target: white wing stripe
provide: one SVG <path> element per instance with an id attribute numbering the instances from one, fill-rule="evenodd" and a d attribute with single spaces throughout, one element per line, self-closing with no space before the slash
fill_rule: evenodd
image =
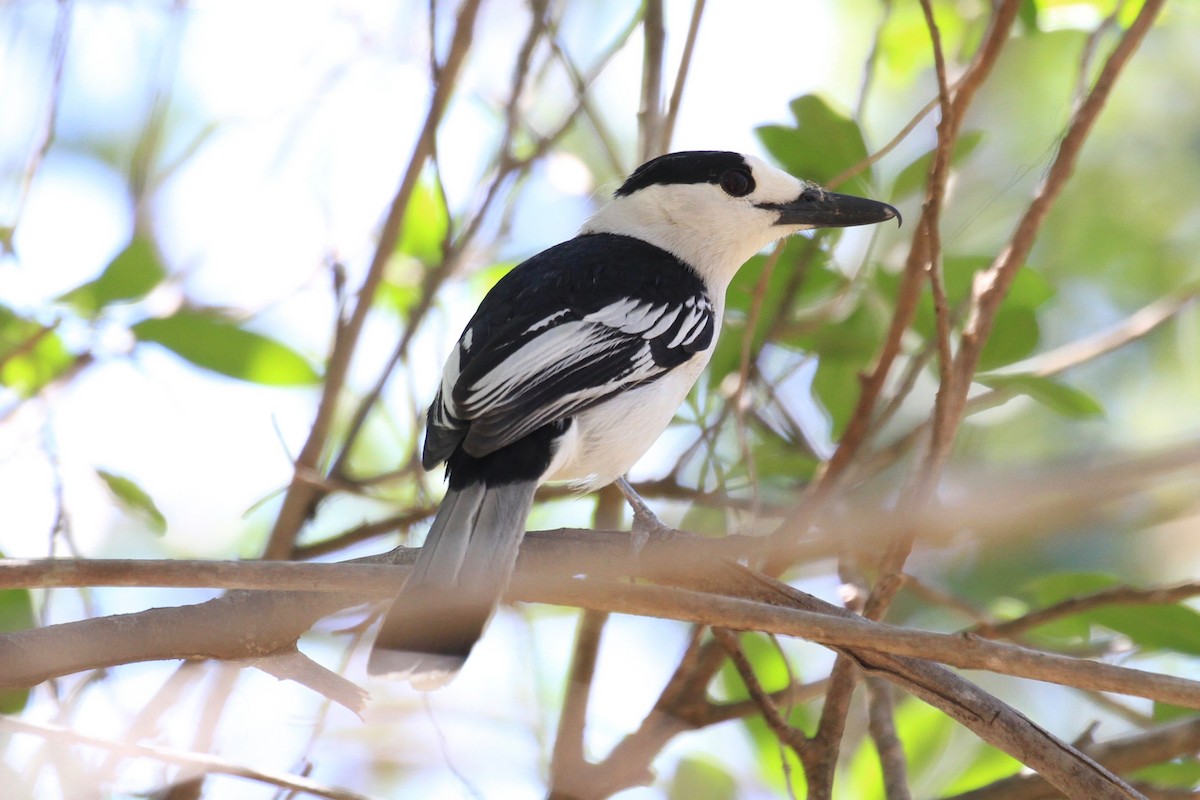
<path id="1" fill-rule="evenodd" d="M 664 314 L 669 312 L 670 306 L 666 304 L 656 305 L 649 303 L 640 303 L 630 298 L 625 298 L 584 317 L 584 321 L 599 323 L 626 333 L 648 336 L 645 332 L 658 324 Z"/>
<path id="2" fill-rule="evenodd" d="M 654 326 L 642 333 L 643 338 L 648 340 L 653 339 L 663 334 L 675 323 L 683 309 L 679 307 L 669 308 L 665 307 L 658 321 Z"/>
<path id="3" fill-rule="evenodd" d="M 618 344 L 600 328 L 578 322 L 563 324 L 527 343 L 481 378 L 469 388 L 470 397 L 464 404 L 465 415 L 472 417 L 481 409 L 498 405 L 510 398 L 525 391 L 531 382 L 543 382 L 564 371 L 568 371 L 584 362 L 598 359 L 604 351 L 612 349 Z"/>
<path id="4" fill-rule="evenodd" d="M 684 342 L 691 343 L 703 329 L 706 313 L 704 307 L 698 307 L 691 310 L 676 335 L 668 345 L 668 348 L 675 348 Z M 696 328 L 699 323 L 699 329 Z"/>
<path id="5" fill-rule="evenodd" d="M 548 327 L 557 320 L 570 313 L 570 309 L 562 309 L 550 315 L 534 324 L 526 329 L 525 333 L 530 334 L 535 333 L 539 330 Z"/>

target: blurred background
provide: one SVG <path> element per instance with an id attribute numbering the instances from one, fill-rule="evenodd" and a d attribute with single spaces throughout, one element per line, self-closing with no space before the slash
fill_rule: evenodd
<path id="1" fill-rule="evenodd" d="M 5 557 L 258 558 L 314 419 L 336 322 L 368 272 L 386 212 L 413 152 L 431 100 L 430 62 L 452 52 L 456 5 L 441 2 L 8 0 L 0 5 L 0 544 Z M 293 556 L 337 560 L 417 541 L 442 489 L 413 463 L 444 355 L 485 290 L 516 262 L 570 236 L 639 162 L 639 111 L 647 59 L 640 2 L 484 0 L 464 62 L 352 361 L 323 461 L 342 479 L 303 530 Z M 994 392 L 961 429 L 946 492 L 979 493 L 992 484 L 1043 473 L 1049 482 L 1122 455 L 1155 452 L 1200 437 L 1200 230 L 1200 5 L 1171 2 L 1124 74 L 999 317 L 977 390 Z M 378 681 L 362 720 L 297 685 L 218 665 L 141 664 L 60 681 L 7 699 L 7 711 L 90 734 L 196 749 L 376 796 L 530 797 L 542 793 L 578 614 L 562 607 L 505 609 L 452 689 L 428 697 Z M 796 496 L 833 449 L 885 331 L 911 232 L 908 226 L 792 240 L 773 269 L 758 257 L 731 287 L 729 321 L 710 376 L 634 474 L 666 521 L 703 533 L 769 530 L 772 509 Z M 713 2 L 704 4 L 669 149 L 732 149 L 761 155 L 806 178 L 828 182 L 915 124 L 882 158 L 838 188 L 886 200 L 917 219 L 938 114 L 918 114 L 937 94 L 928 33 L 917 2 Z M 1075 101 L 1140 3 L 1027 0 L 1001 59 L 967 118 L 942 222 L 946 285 L 955 304 L 1005 243 L 1049 164 Z M 903 594 L 889 621 L 951 631 L 974 622 L 962 608 L 931 600 L 935 589 L 990 619 L 1114 583 L 1162 584 L 1194 578 L 1200 558 L 1200 507 L 1194 485 L 1167 481 L 1114 501 L 1111 514 L 1051 517 L 1037 530 L 924 548 L 909 565 L 931 592 Z M 784 790 L 779 747 L 760 724 L 733 721 L 675 738 L 654 763 L 658 781 L 622 797 L 770 797 Z M 689 640 L 685 624 L 616 617 L 605 628 L 586 741 L 600 755 L 643 720 Z M 23 797 L 142 797 L 180 778 L 176 767 L 12 733 L 3 739 L 1 774 Z M 1073 618 L 1038 641 L 1186 675 L 1200 668 L 1200 617 L 1186 603 L 1133 619 Z M 897 711 L 902 736 L 926 745 L 909 752 L 916 796 L 944 796 L 1017 769 L 934 710 L 908 700 Z M 918 446 L 905 438 L 929 417 L 938 373 L 923 360 L 934 325 L 928 297 L 904 346 L 913 381 L 888 385 L 896 404 L 871 441 L 880 464 L 860 476 L 865 493 L 886 505 Z M 96 589 L 0 593 L 0 621 L 9 629 L 202 600 L 214 591 Z M 1166 711 L 987 675 L 978 680 L 1068 740 L 1095 718 L 1113 735 Z M 330 620 L 302 644 L 317 661 L 366 684 L 360 612 Z M 982 39 L 988 2 L 934 2 L 953 78 Z M 854 731 L 844 751 L 843 797 L 882 797 L 877 765 Z M 530 528 L 592 525 L 597 502 L 558 494 L 536 507 Z M 693 3 L 664 3 L 666 89 L 684 56 Z M 840 579 L 832 560 L 798 568 L 795 583 L 837 603 Z M 833 660 L 821 647 L 784 643 L 799 679 L 821 679 Z M 281 790 L 252 781 L 210 777 L 204 797 L 267 798 Z M 1108 330 L 1122 346 L 1071 357 L 1067 346 Z M 744 499 L 757 515 L 696 499 L 705 493 Z M 755 661 L 781 679 L 777 654 L 763 638 Z M 1178 760 L 1176 786 L 1195 785 L 1200 769 Z M 171 709 L 148 722 L 144 705 L 157 691 Z M 731 672 L 712 689 L 733 698 L 742 690 Z M 1065 355 L 1070 367 L 1039 373 L 1047 355 Z"/>

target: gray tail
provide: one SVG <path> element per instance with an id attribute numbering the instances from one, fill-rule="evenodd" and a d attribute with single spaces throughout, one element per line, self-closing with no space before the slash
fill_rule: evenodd
<path id="1" fill-rule="evenodd" d="M 412 571 L 384 619 L 368 661 L 370 674 L 384 674 L 409 680 L 416 689 L 429 690 L 445 685 L 457 674 L 483 630 L 512 575 L 536 485 L 533 481 L 486 487 L 482 483 L 447 492 Z"/>

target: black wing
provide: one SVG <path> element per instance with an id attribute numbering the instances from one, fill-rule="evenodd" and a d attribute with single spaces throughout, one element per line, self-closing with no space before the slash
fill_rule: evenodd
<path id="1" fill-rule="evenodd" d="M 461 443 L 468 455 L 483 457 L 548 424 L 563 420 L 617 393 L 654 380 L 712 345 L 716 322 L 713 308 L 702 281 L 691 268 L 669 253 L 634 238 L 610 234 L 587 234 L 552 248 L 519 265 L 491 290 L 466 328 L 445 368 L 442 386 L 430 410 L 423 462 L 427 469 L 447 459 Z"/>

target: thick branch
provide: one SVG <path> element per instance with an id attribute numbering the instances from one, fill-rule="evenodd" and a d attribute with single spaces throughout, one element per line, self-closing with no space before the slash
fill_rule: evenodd
<path id="1" fill-rule="evenodd" d="M 1117 772 L 1126 772 L 1182 756 L 1190 756 L 1200 750 L 1200 719 L 1193 718 L 1168 724 L 1146 731 L 1138 732 L 1107 742 L 1087 746 L 1083 748 L 1086 753 L 1100 763 Z M 984 787 L 955 796 L 947 800 L 1049 800 L 1059 794 L 1038 775 L 1022 774 L 1001 780 Z"/>
<path id="2" fill-rule="evenodd" d="M 1200 708 L 1200 682 L 1049 653 L 963 635 L 934 633 L 871 622 L 824 603 L 818 611 L 773 605 L 746 597 L 744 589 L 734 588 L 741 596 L 716 593 L 730 590 L 725 572 L 729 562 L 710 560 L 708 570 L 690 571 L 686 582 L 711 587 L 707 592 L 658 586 L 636 585 L 605 578 L 559 578 L 547 576 L 579 574 L 581 560 L 604 561 L 608 570 L 675 582 L 680 580 L 681 549 L 651 542 L 637 558 L 617 555 L 606 545 L 580 560 L 581 540 L 573 543 L 568 554 L 555 554 L 553 543 L 531 536 L 510 598 L 794 636 L 839 648 L 862 648 L 1088 689 L 1134 695 L 1192 708 Z M 188 658 L 254 659 L 288 652 L 316 620 L 336 611 L 393 594 L 400 573 L 386 554 L 354 563 L 323 565 L 227 563 L 229 571 L 269 570 L 279 576 L 295 570 L 316 591 L 238 591 L 197 605 L 155 609 L 0 635 L 0 686 L 23 687 L 81 670 L 150 660 Z M 165 583 L 151 576 L 160 562 L 145 562 L 142 586 Z M 64 561 L 62 566 L 79 576 L 89 562 Z M 399 561 L 411 560 L 411 551 L 400 550 L 395 557 Z M 131 572 L 138 562 L 124 562 Z"/>

